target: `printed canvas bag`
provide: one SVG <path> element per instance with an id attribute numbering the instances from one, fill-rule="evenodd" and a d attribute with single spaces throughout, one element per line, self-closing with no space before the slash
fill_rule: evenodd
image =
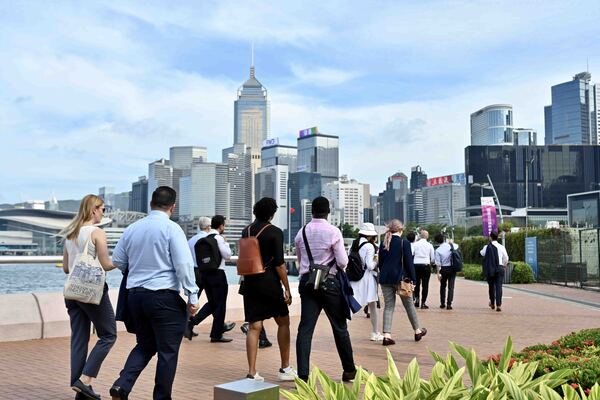
<path id="1" fill-rule="evenodd" d="M 91 234 L 87 240 L 84 247 L 85 250 L 76 256 L 64 287 L 64 295 L 65 299 L 74 300 L 84 303 L 94 304 L 96 305 L 100 304 L 103 294 L 105 284 L 106 276 L 105 272 L 97 258 L 89 254 L 89 247 L 91 243 Z"/>

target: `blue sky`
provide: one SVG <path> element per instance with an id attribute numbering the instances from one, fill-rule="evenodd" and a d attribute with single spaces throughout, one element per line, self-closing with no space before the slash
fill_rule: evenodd
<path id="1" fill-rule="evenodd" d="M 543 107 L 550 103 L 550 86 L 570 79 L 576 73 L 585 70 L 588 57 L 592 79 L 600 82 L 600 8 L 596 1 L 451 1 L 385 2 L 333 1 L 319 2 L 197 1 L 134 2 L 128 1 L 0 1 L 0 176 L 2 180 L 0 203 L 50 198 L 53 192 L 59 199 L 78 198 L 103 186 L 113 186 L 119 191 L 130 190 L 130 183 L 147 174 L 147 163 L 168 155 L 170 145 L 207 145 L 210 161 L 220 161 L 220 150 L 233 142 L 233 104 L 237 89 L 248 76 L 250 45 L 254 41 L 256 76 L 270 92 L 272 136 L 294 145 L 298 130 L 315 125 L 324 133 L 340 135 L 340 172 L 372 186 L 373 194 L 382 189 L 388 176 L 399 170 L 409 174 L 411 166 L 420 165 L 431 177 L 464 171 L 464 147 L 469 144 L 469 113 L 493 103 L 513 103 L 515 127 L 535 128 L 543 142 Z"/>

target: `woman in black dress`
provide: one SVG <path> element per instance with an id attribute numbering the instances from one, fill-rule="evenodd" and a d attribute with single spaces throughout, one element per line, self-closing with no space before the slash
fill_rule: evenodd
<path id="1" fill-rule="evenodd" d="M 283 245 L 283 231 L 270 223 L 278 207 L 274 199 L 266 197 L 260 200 L 254 205 L 253 212 L 256 218 L 254 222 L 242 231 L 242 237 L 256 236 L 258 241 L 265 272 L 261 274 L 245 276 L 243 285 L 245 321 L 249 323 L 249 329 L 246 340 L 246 345 L 248 364 L 248 373 L 247 378 L 259 381 L 265 380 L 256 372 L 256 361 L 258 349 L 259 336 L 265 319 L 274 318 L 278 326 L 277 338 L 280 351 L 281 363 L 278 373 L 278 379 L 286 381 L 293 381 L 296 376 L 294 369 L 289 365 L 290 343 L 290 324 L 288 307 L 292 301 L 284 258 Z"/>

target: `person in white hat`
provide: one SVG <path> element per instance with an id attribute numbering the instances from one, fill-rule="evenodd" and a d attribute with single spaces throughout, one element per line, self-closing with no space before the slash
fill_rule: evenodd
<path id="1" fill-rule="evenodd" d="M 358 238 L 354 240 L 348 253 L 357 252 L 362 262 L 364 270 L 364 274 L 360 280 L 356 281 L 350 281 L 354 293 L 354 297 L 362 307 L 368 306 L 369 310 L 372 327 L 372 331 L 370 337 L 370 341 L 383 341 L 383 335 L 379 332 L 378 327 L 379 320 L 378 318 L 377 301 L 379 300 L 377 274 L 377 259 L 378 249 L 375 243 L 378 235 L 372 223 L 363 223 L 358 233 Z"/>

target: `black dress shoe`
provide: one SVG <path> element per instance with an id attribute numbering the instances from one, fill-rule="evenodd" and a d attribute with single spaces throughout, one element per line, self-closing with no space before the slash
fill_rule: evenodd
<path id="1" fill-rule="evenodd" d="M 230 338 L 227 338 L 222 336 L 218 338 L 211 338 L 211 343 L 228 343 L 232 341 L 234 339 Z"/>
<path id="2" fill-rule="evenodd" d="M 445 308 L 448 310 L 452 310 L 454 308 L 450 305 L 449 305 Z"/>
<path id="3" fill-rule="evenodd" d="M 440 307 L 441 309 L 445 309 L 447 307 L 443 304 L 441 304 Z"/>
<path id="4" fill-rule="evenodd" d="M 91 385 L 87 385 L 82 382 L 81 380 L 77 380 L 71 387 L 73 390 L 82 395 L 84 399 L 88 399 L 99 400 L 101 399 L 100 395 L 94 392 Z"/>
<path id="5" fill-rule="evenodd" d="M 394 340 L 390 338 L 385 338 L 385 336 L 382 342 L 383 347 L 384 346 L 395 345 L 395 341 Z"/>
<path id="6" fill-rule="evenodd" d="M 249 324 L 246 322 L 244 322 L 240 327 L 240 329 L 244 335 L 248 335 L 247 334 L 249 330 Z"/>
<path id="7" fill-rule="evenodd" d="M 417 309 L 420 305 L 419 301 L 415 301 L 414 304 L 414 305 Z"/>
<path id="8" fill-rule="evenodd" d="M 414 340 L 416 341 L 420 341 L 422 337 L 426 335 L 427 333 L 427 329 L 425 328 L 421 328 L 421 332 L 417 334 L 415 332 L 414 336 Z"/>
<path id="9" fill-rule="evenodd" d="M 348 372 L 344 371 L 342 375 L 342 381 L 345 382 L 352 382 L 355 378 L 356 374 L 356 370 L 354 371 Z"/>
<path id="10" fill-rule="evenodd" d="M 267 339 L 265 340 L 259 340 L 259 347 L 260 349 L 270 347 L 272 346 L 272 343 Z"/>
<path id="11" fill-rule="evenodd" d="M 114 385 L 110 388 L 109 393 L 113 399 L 124 400 L 128 400 L 128 395 L 129 393 L 119 386 Z"/>
<path id="12" fill-rule="evenodd" d="M 193 322 L 191 320 L 187 322 L 186 327 L 184 333 L 184 337 L 191 341 L 194 336 L 193 328 L 194 326 Z"/>
<path id="13" fill-rule="evenodd" d="M 426 304 L 422 304 L 420 308 L 423 309 L 429 309 L 429 308 Z"/>
<path id="14" fill-rule="evenodd" d="M 236 325 L 236 323 L 235 322 L 231 322 L 229 323 L 225 323 L 223 327 L 223 333 L 227 332 L 233 329 Z"/>

